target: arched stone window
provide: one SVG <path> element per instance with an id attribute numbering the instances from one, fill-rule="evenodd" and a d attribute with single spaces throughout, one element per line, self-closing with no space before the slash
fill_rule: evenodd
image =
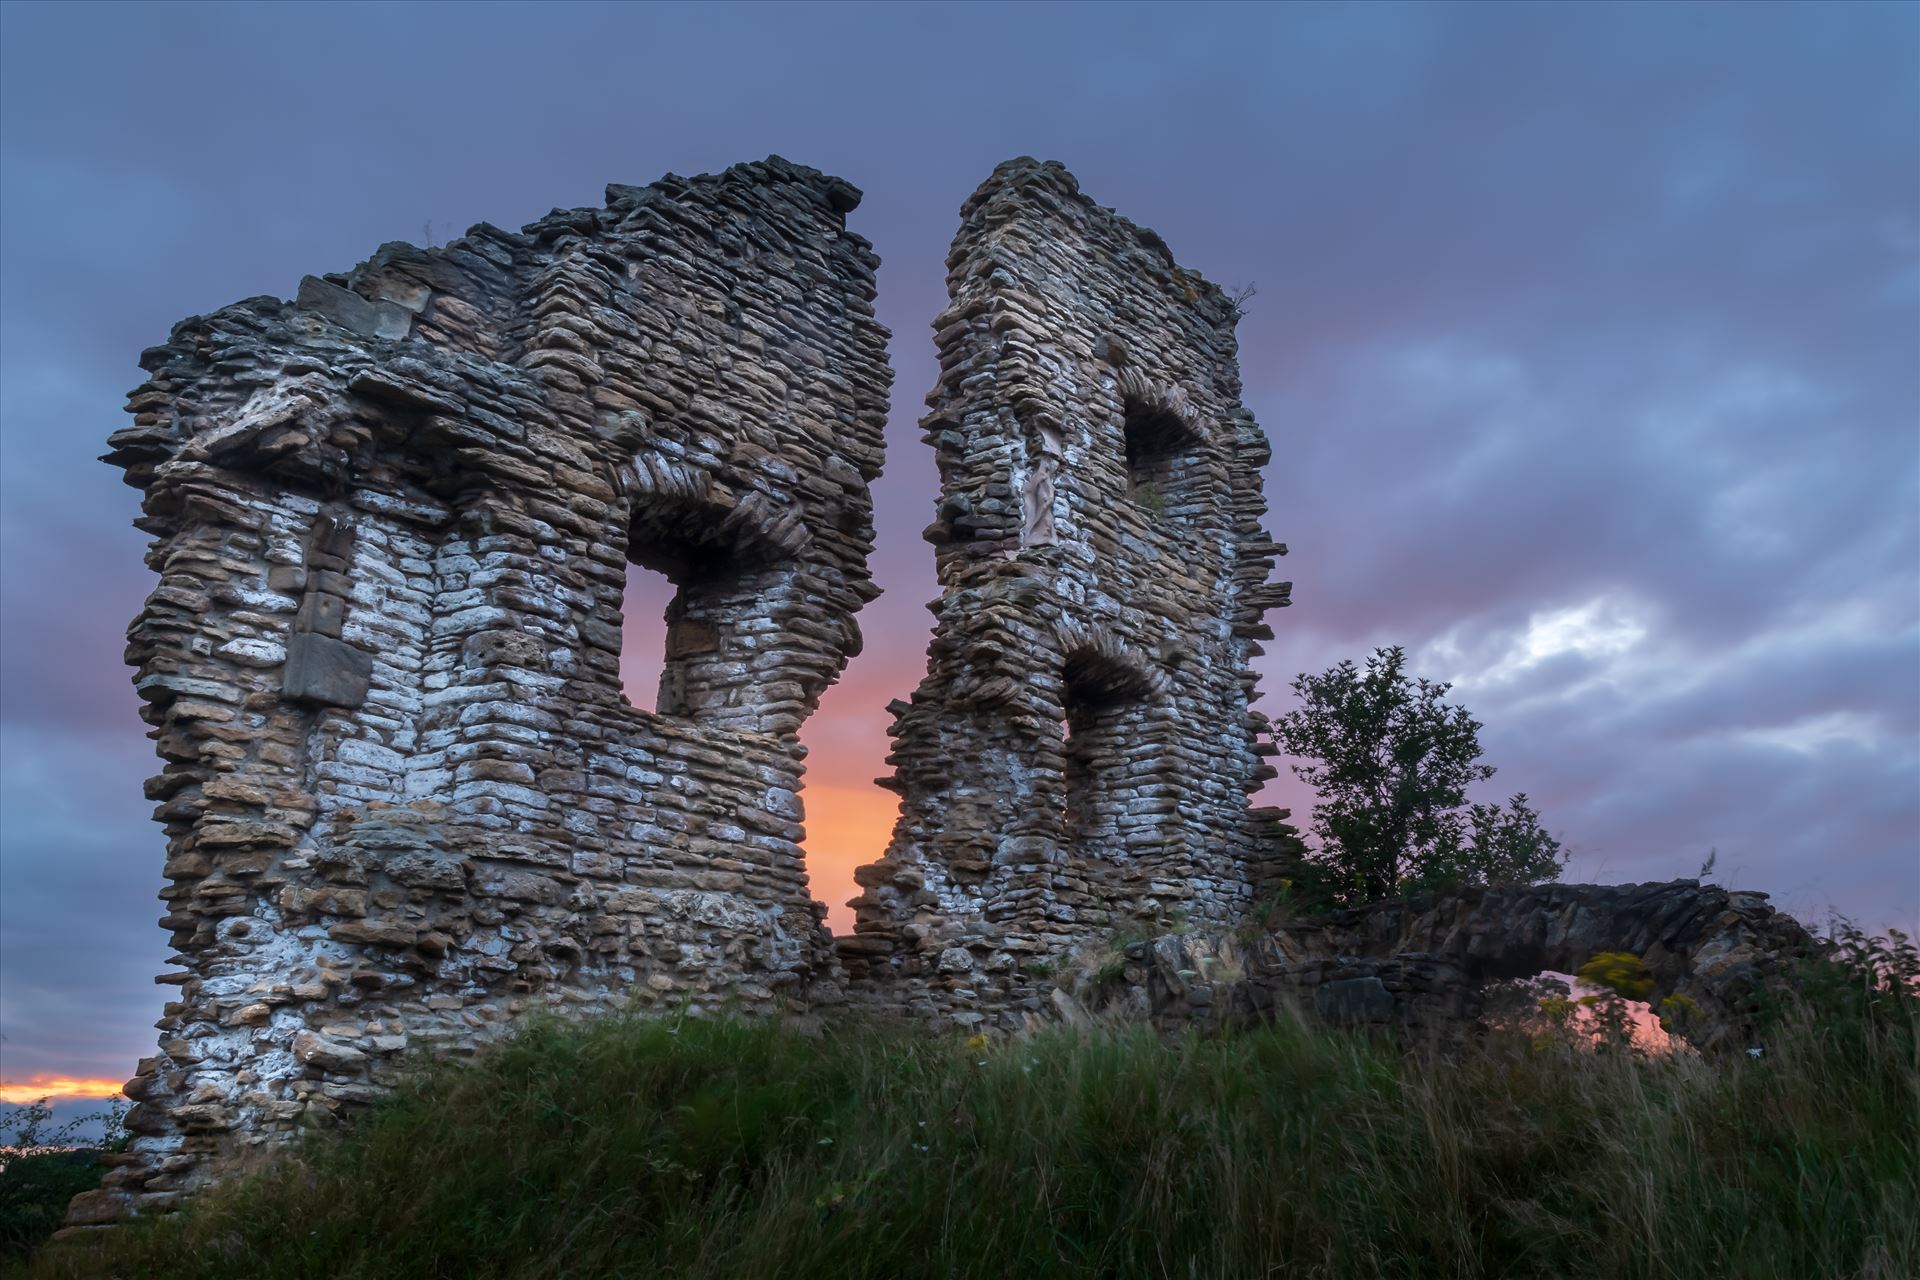
<path id="1" fill-rule="evenodd" d="M 1069 655 L 1063 667 L 1063 702 L 1065 721 L 1063 836 L 1071 843 L 1114 850 L 1124 843 L 1126 814 L 1134 785 L 1141 780 L 1130 766 L 1132 753 L 1146 748 L 1140 728 L 1153 683 L 1135 667 L 1113 656 L 1088 647 Z"/>
<path id="2" fill-rule="evenodd" d="M 1136 393 L 1125 396 L 1122 406 L 1122 429 L 1125 457 L 1127 498 L 1157 517 L 1179 520 L 1190 516 L 1201 495 L 1200 434 L 1172 404 Z"/>
<path id="3" fill-rule="evenodd" d="M 665 609 L 655 713 L 748 732 L 764 731 L 768 710 L 782 699 L 782 655 L 774 646 L 773 603 L 785 593 L 793 574 L 792 563 L 779 546 L 754 536 L 751 527 L 697 501 L 649 494 L 636 500 L 628 540 L 628 561 L 645 573 L 629 575 L 629 584 L 644 583 L 652 588 L 629 600 L 625 626 L 641 621 L 640 636 L 661 634 L 658 626 L 646 626 L 644 610 L 657 609 L 664 584 L 671 585 L 672 596 Z M 631 630 L 622 638 L 623 668 L 630 638 L 636 638 Z M 630 669 L 645 670 L 646 660 L 641 656 Z M 644 708 L 644 699 L 629 699 Z"/>

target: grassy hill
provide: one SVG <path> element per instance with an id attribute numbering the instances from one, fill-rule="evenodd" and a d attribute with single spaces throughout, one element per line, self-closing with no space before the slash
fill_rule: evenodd
<path id="1" fill-rule="evenodd" d="M 1778 1016 L 1761 1057 L 1651 1059 L 1508 1035 L 1450 1059 L 1283 1023 L 1217 1039 L 1164 1040 L 1138 1029 L 965 1042 L 879 1026 L 844 1027 L 817 1037 L 727 1021 L 538 1023 L 470 1064 L 427 1069 L 346 1136 L 329 1134 L 201 1198 L 179 1217 L 110 1232 L 103 1246 L 46 1249 L 25 1270 L 32 1277 L 782 1277 L 1745 1277 L 1920 1276 L 1920 1189 L 1915 1144 L 1920 1088 L 1913 995 L 1835 969 Z"/>

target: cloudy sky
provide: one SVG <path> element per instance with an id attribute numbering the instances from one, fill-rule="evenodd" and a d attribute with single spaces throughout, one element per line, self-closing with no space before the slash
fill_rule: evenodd
<path id="1" fill-rule="evenodd" d="M 1276 443 L 1266 482 L 1297 605 L 1274 618 L 1263 707 L 1284 711 L 1291 675 L 1398 642 L 1484 720 L 1495 795 L 1525 789 L 1573 854 L 1570 878 L 1616 880 L 1689 876 L 1717 848 L 1719 874 L 1815 919 L 1838 907 L 1874 927 L 1913 926 L 1920 900 L 1920 14 L 1915 5 L 1078 7 L 563 7 L 4 7 L 0 35 L 0 1078 L 124 1079 L 152 1045 L 167 940 L 156 925 L 163 844 L 139 785 L 156 768 L 121 659 L 122 633 L 149 588 L 134 494 L 96 460 L 147 347 L 180 318 L 353 265 L 385 240 L 445 240 L 478 220 L 517 226 L 555 207 L 598 204 L 603 184 L 706 171 L 774 153 L 848 177 L 868 193 L 851 224 L 876 244 L 898 383 L 874 570 L 886 593 L 861 619 L 870 643 L 806 731 L 814 888 L 844 928 L 851 866 L 879 853 L 892 809 L 880 790 L 886 703 L 917 683 L 928 623 L 934 466 L 913 425 L 935 370 L 929 331 L 959 204 L 999 161 L 1022 153 L 1065 161 L 1093 197 L 1160 231 L 1182 261 L 1226 286 L 1258 286 L 1240 333 L 1247 401 Z"/>

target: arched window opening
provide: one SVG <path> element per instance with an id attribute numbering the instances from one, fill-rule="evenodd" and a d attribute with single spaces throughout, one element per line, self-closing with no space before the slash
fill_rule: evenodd
<path id="1" fill-rule="evenodd" d="M 1131 756 L 1144 747 L 1139 730 L 1143 700 L 1151 687 L 1141 674 L 1124 663 L 1096 652 L 1083 652 L 1070 656 L 1064 666 L 1064 834 L 1071 843 L 1115 850 L 1125 843 L 1128 803 L 1135 780 Z"/>
<path id="2" fill-rule="evenodd" d="M 1123 429 L 1128 499 L 1159 517 L 1182 518 L 1197 496 L 1200 437 L 1184 419 L 1166 407 L 1130 398 L 1123 403 Z"/>
<path id="3" fill-rule="evenodd" d="M 764 731 L 775 706 L 781 656 L 773 647 L 772 614 L 790 575 L 763 546 L 704 504 L 652 497 L 636 506 L 628 541 L 629 589 L 622 649 L 623 685 L 637 691 L 651 676 L 658 691 L 650 709 L 658 715 L 691 718 L 713 726 L 751 732 Z M 645 702 L 629 694 L 631 704 L 646 710 Z M 635 582 L 647 584 L 636 596 Z M 646 629 L 633 631 L 637 619 Z"/>
<path id="4" fill-rule="evenodd" d="M 1119 765 L 1116 714 L 1122 704 L 1109 700 L 1101 693 L 1069 685 L 1066 703 L 1064 769 L 1065 795 L 1064 827 L 1067 838 L 1078 843 L 1103 834 L 1112 836 L 1115 814 L 1111 811 L 1110 788 L 1104 785 Z"/>

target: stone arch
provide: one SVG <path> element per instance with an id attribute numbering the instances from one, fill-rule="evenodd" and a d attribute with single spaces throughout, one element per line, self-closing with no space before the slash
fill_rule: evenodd
<path id="1" fill-rule="evenodd" d="M 1184 389 L 1149 377 L 1138 369 L 1124 366 L 1115 373 L 1115 390 L 1121 405 L 1134 404 L 1141 410 L 1171 419 L 1178 429 L 1197 438 L 1205 437 L 1204 419 Z"/>
<path id="2" fill-rule="evenodd" d="M 1552 971 L 1573 972 L 1600 951 L 1627 951 L 1642 957 L 1655 983 L 1651 1003 L 1683 994 L 1700 1007 L 1697 1025 L 1687 1028 L 1688 1040 L 1702 1048 L 1734 1047 L 1751 1034 L 1754 994 L 1786 981 L 1795 958 L 1812 954 L 1815 943 L 1802 924 L 1768 905 L 1767 896 L 1683 880 L 1635 885 L 1549 885 L 1469 888 L 1448 895 L 1353 909 L 1311 922 L 1293 922 L 1263 939 L 1249 977 L 1256 1009 L 1285 995 L 1340 1022 L 1374 1022 L 1440 1031 L 1464 1031 L 1479 1015 L 1481 989 L 1494 982 Z"/>
<path id="3" fill-rule="evenodd" d="M 1062 655 L 1061 674 L 1062 682 L 1078 682 L 1088 688 L 1102 690 L 1104 696 L 1127 700 L 1147 700 L 1164 694 L 1171 683 L 1164 670 L 1101 623 L 1081 623 L 1064 617 L 1053 624 L 1054 649 Z"/>

